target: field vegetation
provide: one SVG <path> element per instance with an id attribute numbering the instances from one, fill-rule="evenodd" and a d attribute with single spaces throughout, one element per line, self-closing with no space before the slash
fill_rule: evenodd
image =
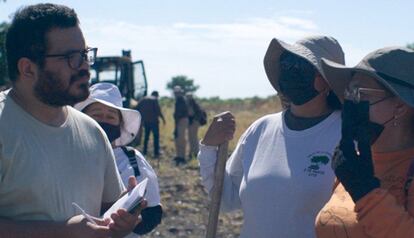
<path id="1" fill-rule="evenodd" d="M 174 100 L 171 98 L 160 98 L 161 107 L 167 122 L 164 126 L 161 122 L 161 146 L 163 154 L 160 159 L 155 159 L 148 155 L 147 158 L 157 172 L 159 179 L 161 194 L 161 198 L 164 208 L 165 214 L 162 224 L 154 231 L 145 237 L 204 237 L 208 216 L 208 197 L 202 186 L 199 172 L 198 161 L 194 159 L 190 161 L 185 165 L 177 168 L 172 161 L 175 154 L 173 135 L 174 123 L 173 118 Z M 205 126 L 200 128 L 199 137 L 203 136 L 208 126 L 215 115 L 224 111 L 231 111 L 234 115 L 236 119 L 237 128 L 234 139 L 230 142 L 229 153 L 233 150 L 239 137 L 248 127 L 253 122 L 264 115 L 277 112 L 281 110 L 280 99 L 276 96 L 272 96 L 267 98 L 261 98 L 257 97 L 242 99 L 234 99 L 222 100 L 218 98 L 197 99 L 202 106 L 208 113 L 208 117 L 209 123 Z M 238 237 L 242 222 L 242 213 L 239 211 L 227 214 L 221 214 L 219 222 L 218 237 Z M 150 145 L 149 153 L 152 153 L 152 145 Z M 142 145 L 137 148 L 142 148 Z"/>

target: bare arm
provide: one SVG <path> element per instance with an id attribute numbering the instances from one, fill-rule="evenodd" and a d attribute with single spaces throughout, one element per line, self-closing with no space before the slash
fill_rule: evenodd
<path id="1" fill-rule="evenodd" d="M 12 238 L 29 237 L 37 238 L 38 237 L 64 237 L 65 233 L 63 230 L 65 229 L 65 225 L 63 222 L 59 223 L 53 222 L 28 222 L 30 221 L 18 222 L 4 219 L 0 219 L 0 237 L 8 237 Z"/>
<path id="2" fill-rule="evenodd" d="M 14 221 L 2 218 L 0 218 L 0 237 L 19 238 L 49 238 L 59 237 L 63 238 L 90 237 L 97 238 L 110 236 L 110 231 L 108 227 L 104 226 L 95 225 L 89 222 L 82 216 L 75 216 L 64 222 L 42 221 Z M 96 220 L 98 224 L 104 225 L 102 221 Z"/>

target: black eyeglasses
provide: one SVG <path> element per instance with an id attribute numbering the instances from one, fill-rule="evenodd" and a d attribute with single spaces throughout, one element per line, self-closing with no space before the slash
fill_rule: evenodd
<path id="1" fill-rule="evenodd" d="M 46 58 L 49 57 L 61 57 L 67 60 L 69 67 L 76 70 L 79 69 L 84 62 L 85 60 L 89 65 L 93 65 L 95 61 L 97 53 L 97 48 L 91 48 L 89 47 L 81 51 L 78 51 L 72 52 L 65 54 L 51 54 L 43 56 Z"/>

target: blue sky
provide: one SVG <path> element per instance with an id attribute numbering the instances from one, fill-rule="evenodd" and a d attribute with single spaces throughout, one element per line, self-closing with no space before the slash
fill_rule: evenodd
<path id="1" fill-rule="evenodd" d="M 193 79 L 200 87 L 197 96 L 204 97 L 218 96 L 224 98 L 260 96 L 264 97 L 275 93 L 265 75 L 262 62 L 264 54 L 271 39 L 275 37 L 291 43 L 307 35 L 324 34 L 333 36 L 340 42 L 345 52 L 346 64 L 352 66 L 368 53 L 383 46 L 404 45 L 414 41 L 413 23 L 414 19 L 414 1 L 382 0 L 371 1 L 355 0 L 343 1 L 325 0 L 282 1 L 258 0 L 254 1 L 240 0 L 211 0 L 207 1 L 195 0 L 151 0 L 146 1 L 134 0 L 90 1 L 73 0 L 71 1 L 49 1 L 70 6 L 76 10 L 81 21 L 81 26 L 89 46 L 99 47 L 99 55 L 119 55 L 122 49 L 132 49 L 132 58 L 144 60 L 149 82 L 149 90 L 159 90 L 161 95 L 170 95 L 165 86 L 172 76 L 184 74 Z M 41 2 L 22 0 L 7 0 L 6 4 L 0 1 L 0 21 L 10 21 L 10 17 L 15 10 L 21 6 Z"/>

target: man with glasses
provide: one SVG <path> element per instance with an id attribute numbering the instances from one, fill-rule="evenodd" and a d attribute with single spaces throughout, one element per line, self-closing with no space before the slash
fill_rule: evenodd
<path id="1" fill-rule="evenodd" d="M 6 36 L 6 43 L 8 66 L 12 89 L 0 94 L 0 237 L 123 237 L 132 231 L 139 221 L 139 211 L 131 215 L 122 209 L 111 215 L 111 219 L 102 220 L 97 217 L 119 198 L 124 189 L 122 182 L 117 172 L 111 147 L 102 129 L 93 120 L 69 106 L 86 99 L 89 94 L 89 65 L 94 62 L 97 48 L 87 48 L 75 11 L 65 6 L 50 4 L 39 4 L 22 8 L 16 13 Z M 76 210 L 71 203 L 76 203 L 92 216 L 87 219 Z M 135 185 L 137 181 L 131 180 L 130 189 Z"/>

